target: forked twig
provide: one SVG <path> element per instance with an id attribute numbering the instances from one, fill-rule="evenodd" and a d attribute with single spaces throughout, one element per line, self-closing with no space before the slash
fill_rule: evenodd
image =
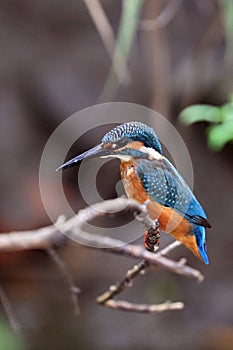
<path id="1" fill-rule="evenodd" d="M 98 303 L 107 307 L 120 310 L 134 312 L 148 313 L 157 312 L 161 312 L 173 310 L 181 310 L 185 305 L 181 302 L 174 302 L 166 301 L 165 303 L 148 305 L 149 304 L 142 304 L 130 303 L 126 301 L 118 300 L 113 300 L 114 297 L 119 294 L 127 287 L 132 286 L 132 280 L 136 277 L 148 267 L 151 265 L 147 260 L 142 260 L 139 264 L 135 265 L 130 269 L 127 272 L 124 278 L 119 282 L 114 285 L 111 285 L 109 289 L 97 298 L 97 303 Z M 165 255 L 180 245 L 174 242 L 168 246 L 161 251 L 159 255 Z"/>

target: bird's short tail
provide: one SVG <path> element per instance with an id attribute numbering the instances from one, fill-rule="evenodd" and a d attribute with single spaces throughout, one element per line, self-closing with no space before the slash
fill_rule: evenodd
<path id="1" fill-rule="evenodd" d="M 195 225 L 194 232 L 195 233 L 198 250 L 202 259 L 205 264 L 209 264 L 209 260 L 208 259 L 206 246 L 205 239 L 205 227 L 197 225 Z"/>

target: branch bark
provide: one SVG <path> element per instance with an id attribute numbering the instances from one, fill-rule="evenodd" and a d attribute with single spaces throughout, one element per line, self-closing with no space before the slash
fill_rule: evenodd
<path id="1" fill-rule="evenodd" d="M 68 238 L 72 239 L 91 248 L 104 248 L 101 252 L 110 252 L 116 254 L 132 257 L 136 259 L 145 260 L 153 266 L 159 266 L 167 269 L 179 274 L 196 279 L 200 283 L 204 278 L 200 271 L 185 265 L 183 260 L 178 262 L 167 258 L 158 253 L 152 253 L 147 251 L 140 245 L 127 244 L 126 242 L 86 232 L 83 228 L 85 224 L 96 218 L 124 210 L 136 212 L 136 217 L 146 228 L 151 227 L 155 227 L 155 222 L 151 220 L 147 212 L 147 206 L 140 204 L 136 201 L 124 198 L 118 198 L 111 200 L 105 201 L 86 208 L 82 210 L 74 217 L 66 221 L 42 228 L 34 230 L 5 233 L 0 235 L 0 252 L 11 252 L 36 249 L 47 249 L 54 246 L 64 244 Z"/>
<path id="2" fill-rule="evenodd" d="M 164 268 L 178 274 L 193 278 L 200 282 L 204 279 L 200 271 L 186 265 L 186 259 L 183 258 L 179 261 L 175 261 L 165 257 L 169 252 L 179 246 L 180 242 L 174 242 L 159 252 L 153 253 L 146 251 L 143 246 L 131 244 L 126 244 L 125 242 L 108 237 L 90 233 L 84 230 L 84 225 L 99 217 L 115 213 L 121 211 L 131 211 L 139 222 L 143 225 L 146 230 L 154 230 L 155 234 L 159 229 L 158 222 L 151 219 L 147 211 L 147 203 L 142 205 L 133 200 L 122 198 L 118 198 L 99 203 L 81 210 L 77 215 L 68 220 L 61 216 L 55 224 L 46 227 L 33 230 L 0 234 L 0 252 L 12 252 L 27 250 L 39 249 L 46 250 L 57 266 L 63 274 L 68 284 L 76 314 L 80 313 L 77 295 L 80 289 L 75 285 L 74 280 L 63 261 L 59 257 L 54 249 L 57 246 L 66 244 L 73 240 L 93 249 L 101 248 L 101 252 L 108 252 L 130 257 L 141 260 L 141 262 L 129 270 L 121 281 L 110 287 L 107 291 L 97 298 L 98 303 L 111 308 L 127 311 L 142 312 L 146 313 L 151 312 L 161 312 L 171 310 L 179 310 L 185 306 L 182 302 L 166 302 L 158 305 L 136 304 L 125 301 L 112 299 L 132 283 L 132 280 L 140 274 L 146 268 L 154 266 Z"/>
<path id="3" fill-rule="evenodd" d="M 106 301 L 106 306 L 113 309 L 116 309 L 124 311 L 133 312 L 147 313 L 162 312 L 174 310 L 181 310 L 184 306 L 185 305 L 181 302 L 172 302 L 174 303 L 168 302 L 170 301 L 164 303 L 155 305 L 139 304 L 130 303 L 126 301 L 116 300 L 111 300 L 113 299 Z"/>

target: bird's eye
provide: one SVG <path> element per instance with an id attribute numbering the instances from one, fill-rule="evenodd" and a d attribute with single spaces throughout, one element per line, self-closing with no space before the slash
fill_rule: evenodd
<path id="1" fill-rule="evenodd" d="M 117 146 L 114 146 L 119 148 L 124 146 L 128 144 L 129 140 L 126 138 L 122 138 L 118 140 L 117 140 L 115 144 L 113 144 Z"/>

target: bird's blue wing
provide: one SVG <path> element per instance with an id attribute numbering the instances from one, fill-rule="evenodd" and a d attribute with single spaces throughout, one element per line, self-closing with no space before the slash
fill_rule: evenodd
<path id="1" fill-rule="evenodd" d="M 164 158 L 151 160 L 145 159 L 141 159 L 137 161 L 136 172 L 141 181 L 144 188 L 150 198 L 154 201 L 165 206 L 172 208 L 175 210 L 192 223 L 206 227 L 210 227 L 210 225 L 206 219 L 206 215 L 203 209 L 184 180 L 179 174 L 173 165 L 164 157 Z"/>

